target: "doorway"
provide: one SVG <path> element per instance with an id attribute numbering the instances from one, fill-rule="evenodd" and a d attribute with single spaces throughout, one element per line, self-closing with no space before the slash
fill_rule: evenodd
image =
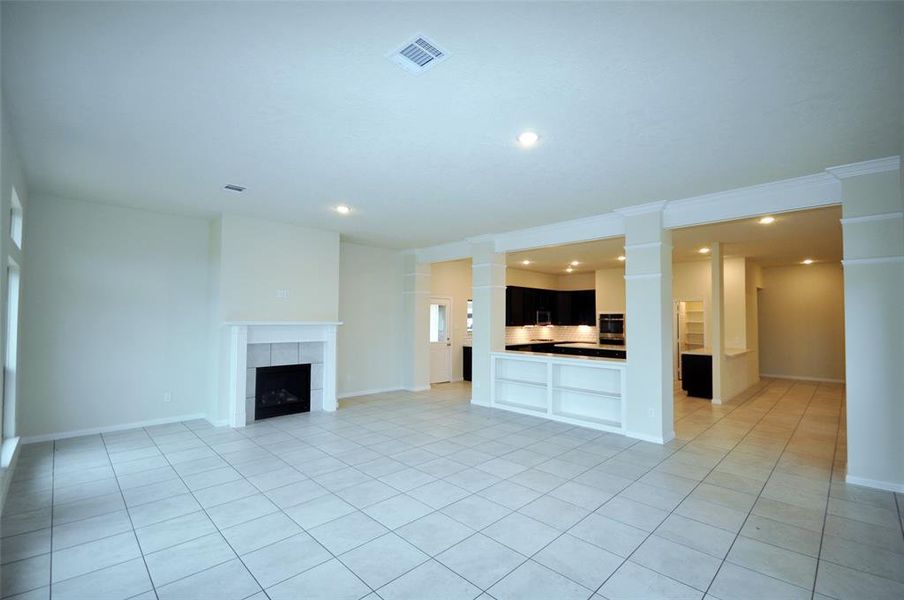
<path id="1" fill-rule="evenodd" d="M 452 298 L 440 297 L 431 297 L 429 308 L 429 332 L 430 354 L 430 383 L 440 383 L 452 381 L 452 335 L 451 331 L 452 315 Z"/>

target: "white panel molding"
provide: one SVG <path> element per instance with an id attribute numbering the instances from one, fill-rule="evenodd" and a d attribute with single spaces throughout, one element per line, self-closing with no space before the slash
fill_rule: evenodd
<path id="1" fill-rule="evenodd" d="M 847 474 L 845 477 L 845 481 L 851 484 L 874 488 L 899 493 L 904 493 L 904 483 L 889 482 L 858 477 Z"/>
<path id="2" fill-rule="evenodd" d="M 666 207 L 668 201 L 657 201 L 615 209 L 615 212 L 624 216 L 633 216 L 651 213 L 660 212 Z"/>
<path id="3" fill-rule="evenodd" d="M 898 212 L 893 212 L 880 214 L 866 215 L 862 216 L 841 218 L 840 221 L 843 225 L 861 223 L 873 222 L 898 219 L 904 219 L 904 211 L 900 211 Z"/>
<path id="4" fill-rule="evenodd" d="M 624 235 L 624 225 L 622 216 L 613 212 L 600 215 L 501 233 L 493 235 L 469 238 L 469 242 L 480 242 L 493 241 L 496 252 L 508 252 L 616 237 Z"/>
<path id="5" fill-rule="evenodd" d="M 663 228 L 671 229 L 809 209 L 842 204 L 841 178 L 900 169 L 900 156 L 886 158 L 832 167 L 821 173 L 676 200 L 652 202 L 617 209 L 608 213 L 517 230 L 469 237 L 465 240 L 415 250 L 418 262 L 436 262 L 471 257 L 469 245 L 475 243 L 493 243 L 496 252 L 510 252 L 624 236 L 624 217 L 660 211 L 663 213 Z"/>
<path id="6" fill-rule="evenodd" d="M 626 274 L 624 277 L 625 280 L 633 280 L 654 279 L 658 279 L 662 277 L 662 273 L 658 272 L 656 273 L 650 273 L 630 274 Z"/>
<path id="7" fill-rule="evenodd" d="M 874 257 L 864 258 L 851 258 L 842 260 L 841 262 L 844 267 L 862 265 L 891 264 L 904 262 L 904 256 L 897 255 L 899 256 Z"/>
<path id="8" fill-rule="evenodd" d="M 840 180 L 826 173 L 768 183 L 669 202 L 664 211 L 664 227 L 669 229 L 780 213 L 840 204 L 842 193 Z"/>
<path id="9" fill-rule="evenodd" d="M 826 168 L 826 172 L 839 179 L 843 179 L 858 176 L 884 172 L 893 171 L 900 169 L 901 164 L 899 156 L 892 156 L 883 158 Z"/>
<path id="10" fill-rule="evenodd" d="M 658 248 L 663 246 L 663 242 L 657 241 L 655 242 L 651 242 L 632 244 L 627 244 L 623 247 L 627 250 L 633 250 L 649 248 Z M 672 249 L 672 246 L 668 244 L 668 249 Z"/>
<path id="11" fill-rule="evenodd" d="M 426 263 L 443 262 L 463 259 L 471 257 L 471 252 L 470 243 L 466 240 L 462 240 L 428 247 L 415 250 L 416 259 L 418 263 Z"/>
<path id="12" fill-rule="evenodd" d="M 129 423 L 103 427 L 69 431 L 29 436 L 22 437 L 22 443 L 27 444 L 64 439 L 88 435 L 93 435 L 154 426 L 201 419 L 210 422 L 206 414 L 191 414 Z"/>

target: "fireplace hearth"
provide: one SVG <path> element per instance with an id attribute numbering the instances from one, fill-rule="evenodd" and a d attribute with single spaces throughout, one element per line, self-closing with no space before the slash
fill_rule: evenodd
<path id="1" fill-rule="evenodd" d="M 311 389 L 311 364 L 279 365 L 278 366 L 258 367 L 255 373 L 255 420 L 259 420 L 274 417 L 310 411 Z"/>

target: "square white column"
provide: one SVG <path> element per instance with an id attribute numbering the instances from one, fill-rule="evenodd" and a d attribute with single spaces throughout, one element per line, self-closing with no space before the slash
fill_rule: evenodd
<path id="1" fill-rule="evenodd" d="M 491 352 L 503 351 L 505 347 L 505 287 L 506 275 L 505 254 L 496 252 L 492 243 L 472 244 L 473 329 L 472 334 L 472 403 L 484 406 L 491 405 Z"/>
<path id="2" fill-rule="evenodd" d="M 671 254 L 671 232 L 662 227 L 662 205 L 656 205 L 623 212 L 625 222 L 626 244 L 626 307 L 625 324 L 627 351 L 625 413 L 625 431 L 627 435 L 652 442 L 664 443 L 674 438 L 673 415 L 672 293 Z"/>
<path id="3" fill-rule="evenodd" d="M 847 482 L 904 493 L 904 407 L 902 399 L 904 387 L 904 251 L 904 204 L 899 166 L 896 170 L 876 173 L 858 174 L 856 170 L 830 171 L 841 179 L 843 197 L 844 293 L 847 418 Z"/>
<path id="4" fill-rule="evenodd" d="M 721 244 L 717 242 L 710 245 L 710 254 L 711 292 L 709 334 L 712 365 L 712 403 L 721 404 L 724 398 L 725 363 L 725 322 L 724 259 Z"/>
<path id="5" fill-rule="evenodd" d="M 403 374 L 403 385 L 407 391 L 422 391 L 430 389 L 429 334 L 429 308 L 431 277 L 431 265 L 418 263 L 415 253 L 405 255 L 405 267 L 403 287 L 404 315 L 404 346 L 406 359 Z"/>

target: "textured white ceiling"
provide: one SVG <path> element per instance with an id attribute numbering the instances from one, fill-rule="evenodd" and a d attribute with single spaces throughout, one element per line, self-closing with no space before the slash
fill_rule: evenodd
<path id="1" fill-rule="evenodd" d="M 775 215 L 775 222 L 768 225 L 759 224 L 756 218 L 672 230 L 673 262 L 683 262 L 708 259 L 697 251 L 716 242 L 722 242 L 725 256 L 741 256 L 750 258 L 762 266 L 777 266 L 797 264 L 807 257 L 820 262 L 839 262 L 842 258 L 841 207 L 830 207 Z M 573 268 L 576 273 L 621 266 L 617 256 L 624 253 L 625 238 L 618 237 L 577 244 L 558 246 L 506 254 L 507 266 L 546 273 L 563 274 L 571 261 L 579 261 L 580 265 Z M 531 260 L 528 266 L 521 264 L 523 260 Z"/>
<path id="2" fill-rule="evenodd" d="M 896 154 L 900 151 L 902 3 L 387 3 L 156 3 L 2 2 L 3 90 L 33 192 L 201 215 L 232 211 L 339 231 L 351 239 L 397 247 L 414 247 L 589 215 L 641 202 L 679 198 L 818 172 L 825 167 Z M 420 31 L 450 50 L 452 58 L 421 76 L 411 76 L 383 56 Z M 517 133 L 530 127 L 542 136 L 537 147 L 527 152 L 514 144 Z M 329 209 L 342 201 L 355 211 L 344 219 Z M 226 182 L 248 186 L 241 196 L 221 191 Z"/>

